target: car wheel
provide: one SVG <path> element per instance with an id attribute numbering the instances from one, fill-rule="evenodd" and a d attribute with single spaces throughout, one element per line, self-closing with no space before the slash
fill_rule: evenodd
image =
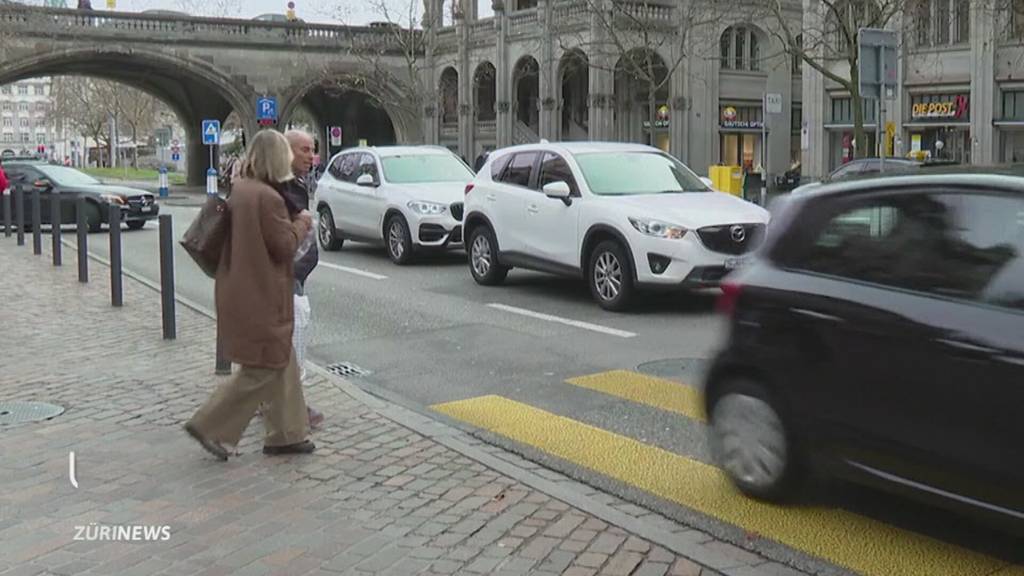
<path id="1" fill-rule="evenodd" d="M 479 226 L 472 231 L 468 245 L 468 257 L 471 274 L 478 284 L 490 286 L 500 284 L 507 276 L 509 268 L 501 265 L 496 261 L 497 249 L 497 243 L 493 231 L 487 226 Z"/>
<path id="2" fill-rule="evenodd" d="M 343 244 L 343 240 L 337 236 L 333 215 L 329 207 L 325 206 L 321 206 L 318 211 L 318 240 L 322 249 L 326 251 L 336 251 L 341 249 Z"/>
<path id="3" fill-rule="evenodd" d="M 588 281 L 592 295 L 602 308 L 612 311 L 623 311 L 630 305 L 634 290 L 633 273 L 625 248 L 617 241 L 608 240 L 600 243 L 591 253 L 590 258 Z"/>
<path id="4" fill-rule="evenodd" d="M 146 221 L 142 220 L 140 221 L 127 221 L 127 227 L 131 230 L 139 230 L 145 227 Z"/>
<path id="5" fill-rule="evenodd" d="M 800 475 L 800 460 L 791 431 L 784 421 L 781 407 L 764 386 L 748 380 L 738 380 L 725 385 L 710 408 L 710 430 L 709 441 L 713 458 L 739 490 L 754 498 L 777 502 L 786 500 L 794 494 Z"/>
<path id="6" fill-rule="evenodd" d="M 395 264 L 402 265 L 409 263 L 413 257 L 413 246 L 410 232 L 408 226 L 404 217 L 396 214 L 388 220 L 386 238 L 387 249 L 389 257 Z"/>

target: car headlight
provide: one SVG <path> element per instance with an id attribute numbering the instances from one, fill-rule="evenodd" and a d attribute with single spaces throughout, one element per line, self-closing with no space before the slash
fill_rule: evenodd
<path id="1" fill-rule="evenodd" d="M 638 231 L 646 235 L 669 239 L 679 239 L 684 237 L 689 230 L 684 227 L 671 224 L 656 219 L 646 218 L 638 218 L 630 217 L 629 220 L 632 226 Z"/>
<path id="2" fill-rule="evenodd" d="M 110 203 L 121 205 L 126 204 L 124 196 L 105 194 L 100 196 L 102 199 Z"/>
<path id="3" fill-rule="evenodd" d="M 420 201 L 410 201 L 407 205 L 409 208 L 418 214 L 423 215 L 439 215 L 445 212 L 447 209 L 447 205 L 432 202 Z"/>

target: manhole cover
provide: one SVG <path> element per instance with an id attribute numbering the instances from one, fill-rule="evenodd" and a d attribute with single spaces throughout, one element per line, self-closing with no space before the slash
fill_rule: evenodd
<path id="1" fill-rule="evenodd" d="M 326 366 L 326 370 L 336 375 L 344 377 L 356 377 L 369 375 L 371 372 L 363 369 L 349 362 L 339 362 Z"/>
<path id="2" fill-rule="evenodd" d="M 708 366 L 708 360 L 699 358 L 675 358 L 649 362 L 639 365 L 636 370 L 643 373 L 658 377 L 680 381 L 690 385 L 698 385 L 702 383 Z"/>
<path id="3" fill-rule="evenodd" d="M 5 425 L 38 421 L 49 419 L 58 416 L 64 412 L 64 408 L 59 406 L 42 402 L 18 401 L 10 401 L 6 402 L 0 402 L 0 425 Z"/>

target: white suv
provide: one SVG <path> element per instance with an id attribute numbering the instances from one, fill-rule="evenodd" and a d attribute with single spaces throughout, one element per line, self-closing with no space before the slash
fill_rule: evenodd
<path id="1" fill-rule="evenodd" d="M 682 163 L 659 150 L 647 146 L 612 143 L 540 143 L 495 151 L 466 190 L 464 226 L 470 271 L 478 284 L 491 285 L 501 282 L 513 266 L 586 278 L 595 299 L 604 309 L 619 310 L 625 309 L 637 288 L 716 286 L 728 271 L 742 264 L 746 255 L 762 241 L 769 215 L 765 209 L 733 196 L 714 191 Z"/>
<path id="2" fill-rule="evenodd" d="M 463 190 L 473 177 L 472 171 L 459 157 L 445 148 L 431 146 L 399 147 L 352 148 L 334 156 L 317 186 L 315 203 L 319 218 L 318 236 L 321 247 L 329 251 L 341 249 L 344 239 L 385 244 L 389 257 L 397 264 L 407 264 L 418 250 L 456 248 L 462 247 Z"/>

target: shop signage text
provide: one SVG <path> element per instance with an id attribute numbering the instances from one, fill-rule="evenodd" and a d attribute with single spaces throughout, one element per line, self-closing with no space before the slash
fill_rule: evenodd
<path id="1" fill-rule="evenodd" d="M 957 119 L 966 118 L 968 113 L 969 103 L 968 97 L 963 95 L 957 95 L 949 100 L 937 102 L 917 102 L 912 105 L 912 119 L 951 118 Z"/>

